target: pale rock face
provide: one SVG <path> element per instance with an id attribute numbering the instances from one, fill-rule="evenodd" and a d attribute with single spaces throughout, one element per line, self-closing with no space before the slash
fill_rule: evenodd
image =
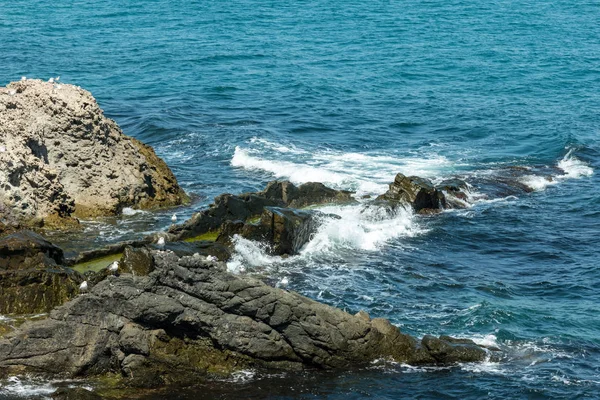
<path id="1" fill-rule="evenodd" d="M 5 88 L 0 88 L 0 146 L 4 151 L 0 151 L 0 202 L 10 209 L 17 219 L 26 224 L 34 222 L 59 226 L 72 217 L 84 218 L 119 214 L 123 207 L 154 208 L 176 205 L 186 201 L 187 197 L 164 162 L 156 156 L 151 148 L 132 138 L 125 136 L 115 122 L 105 117 L 92 95 L 86 90 L 64 83 L 58 91 L 52 83 L 31 79 L 11 83 Z"/>

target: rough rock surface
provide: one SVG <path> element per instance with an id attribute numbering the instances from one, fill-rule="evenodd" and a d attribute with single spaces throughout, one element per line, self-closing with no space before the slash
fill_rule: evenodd
<path id="1" fill-rule="evenodd" d="M 415 176 L 407 177 L 399 172 L 395 178 L 394 182 L 389 185 L 389 190 L 377 199 L 396 202 L 401 201 L 410 204 L 416 212 L 430 212 L 442 209 L 446 206 L 446 201 L 443 193 L 439 190 L 435 188 L 429 180 Z"/>
<path id="2" fill-rule="evenodd" d="M 238 195 L 224 194 L 216 197 L 214 203 L 207 209 L 196 214 L 183 224 L 172 227 L 169 231 L 172 240 L 180 240 L 189 238 L 212 231 L 218 231 L 224 223 L 235 221 L 245 222 L 252 217 L 260 217 L 266 207 L 290 207 L 297 208 L 326 203 L 347 203 L 354 202 L 351 192 L 331 189 L 320 183 L 309 182 L 298 187 L 287 181 L 271 181 L 264 191 L 253 193 L 246 193 Z"/>
<path id="3" fill-rule="evenodd" d="M 133 384 L 142 387 L 154 387 L 171 383 L 191 382 L 211 374 L 226 374 L 249 366 L 287 369 L 348 367 L 384 357 L 413 364 L 444 364 L 462 361 L 480 361 L 486 358 L 488 351 L 467 340 L 456 341 L 426 336 L 421 342 L 402 333 L 385 319 L 372 319 L 364 312 L 352 315 L 294 293 L 274 288 L 252 278 L 235 276 L 225 271 L 225 265 L 197 255 L 178 258 L 173 252 L 153 251 L 154 269 L 148 276 L 140 277 L 125 274 L 118 277 L 110 276 L 86 293 L 55 309 L 47 319 L 27 323 L 0 339 L 0 375 L 33 372 L 65 377 L 88 376 L 118 372 Z"/>
<path id="4" fill-rule="evenodd" d="M 156 156 L 151 148 L 132 138 L 125 136 L 115 122 L 105 117 L 90 93 L 74 85 L 56 84 L 31 79 L 12 83 L 5 88 L 0 88 L 0 203 L 11 209 L 16 219 L 27 225 L 62 227 L 74 221 L 71 217 L 90 217 L 119 214 L 123 207 L 152 208 L 176 205 L 186 201 L 187 197 L 164 162 Z"/>
<path id="5" fill-rule="evenodd" d="M 50 311 L 54 307 L 62 304 L 77 294 L 79 285 L 83 278 L 73 270 L 61 266 L 64 261 L 62 250 L 49 242 L 39 235 L 29 231 L 23 231 L 8 235 L 0 239 L 0 314 L 30 314 Z"/>
<path id="6" fill-rule="evenodd" d="M 258 223 L 244 223 L 240 221 L 229 222 L 222 225 L 217 241 L 226 244 L 230 244 L 231 236 L 237 234 L 245 238 L 268 244 L 270 253 L 276 255 L 290 255 L 297 254 L 304 244 L 308 242 L 312 234 L 316 232 L 319 225 L 319 217 L 324 214 L 314 210 L 299 210 L 291 208 L 271 207 L 265 207 Z"/>

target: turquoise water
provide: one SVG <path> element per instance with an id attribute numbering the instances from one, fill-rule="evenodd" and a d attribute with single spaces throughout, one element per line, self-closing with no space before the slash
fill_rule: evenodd
<path id="1" fill-rule="evenodd" d="M 180 393 L 180 398 L 242 398 L 254 397 L 291 398 L 597 398 L 600 391 L 599 243 L 600 235 L 599 155 L 600 97 L 600 4 L 596 2 L 538 1 L 313 1 L 309 2 L 191 1 L 78 1 L 59 3 L 32 1 L 0 2 L 0 82 L 6 84 L 23 76 L 47 79 L 61 75 L 61 81 L 82 86 L 93 93 L 108 116 L 118 121 L 125 133 L 151 144 L 172 168 L 185 189 L 197 199 L 191 207 L 177 210 L 182 219 L 206 205 L 219 193 L 262 189 L 268 180 L 322 181 L 334 187 L 355 190 L 358 195 L 382 193 L 397 172 L 425 176 L 436 181 L 457 175 L 475 183 L 470 208 L 433 217 L 415 216 L 408 212 L 392 216 L 358 206 L 330 209 L 343 219 L 327 222 L 300 255 L 284 260 L 267 256 L 257 244 L 240 241 L 230 269 L 267 274 L 274 282 L 287 275 L 291 289 L 352 312 L 364 309 L 374 316 L 386 317 L 410 335 L 448 334 L 472 338 L 504 349 L 504 361 L 437 369 L 384 364 L 356 371 L 267 376 L 250 370 L 235 379 Z M 88 234 L 101 243 L 169 226 L 170 213 L 128 215 L 121 220 L 89 224 Z M 491 192 L 486 180 L 515 165 L 551 171 L 552 183 L 527 172 L 518 180 L 534 192 Z M 0 389 L 0 397 L 48 393 L 45 384 L 10 383 Z"/>

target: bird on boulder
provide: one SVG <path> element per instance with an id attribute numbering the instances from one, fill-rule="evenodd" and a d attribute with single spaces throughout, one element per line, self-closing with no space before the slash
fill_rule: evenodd
<path id="1" fill-rule="evenodd" d="M 117 272 L 119 267 L 119 262 L 117 261 L 115 261 L 109 265 L 108 270 L 111 273 L 116 275 Z"/>
<path id="2" fill-rule="evenodd" d="M 165 244 L 165 238 L 163 237 L 159 237 L 157 241 L 157 246 L 160 248 L 164 248 Z"/>
<path id="3" fill-rule="evenodd" d="M 174 224 L 177 220 L 177 218 L 176 214 L 173 214 L 171 218 L 171 220 Z"/>
<path id="4" fill-rule="evenodd" d="M 87 281 L 83 281 L 80 285 L 79 288 L 80 292 L 87 292 L 88 288 L 88 284 Z"/>

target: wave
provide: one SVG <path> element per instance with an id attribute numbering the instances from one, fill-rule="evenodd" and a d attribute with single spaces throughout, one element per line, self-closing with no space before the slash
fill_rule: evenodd
<path id="1" fill-rule="evenodd" d="M 412 237 L 423 233 L 427 230 L 420 226 L 414 212 L 408 207 L 399 207 L 394 210 L 384 207 L 373 205 L 358 204 L 347 206 L 334 205 L 318 207 L 317 210 L 324 213 L 320 226 L 300 251 L 298 255 L 285 258 L 268 255 L 268 246 L 235 235 L 233 239 L 235 250 L 231 260 L 228 264 L 228 269 L 235 273 L 242 273 L 250 269 L 254 271 L 276 265 L 292 264 L 300 260 L 307 261 L 323 259 L 339 259 L 355 251 L 376 251 L 393 239 L 401 237 Z"/>
<path id="2" fill-rule="evenodd" d="M 563 158 L 556 165 L 557 169 L 561 171 L 561 173 L 550 175 L 541 176 L 539 175 L 525 175 L 520 181 L 534 191 L 544 191 L 547 187 L 572 179 L 578 179 L 591 176 L 594 173 L 593 168 L 583 161 L 573 155 L 575 149 L 571 148 Z"/>
<path id="3" fill-rule="evenodd" d="M 294 145 L 286 145 L 273 143 L 264 139 L 252 138 L 249 147 L 236 146 L 230 165 L 252 171 L 259 171 L 269 173 L 273 178 L 282 179 L 287 179 L 296 184 L 300 184 L 308 182 L 321 182 L 329 186 L 336 188 L 356 191 L 357 197 L 368 194 L 380 194 L 386 191 L 388 186 L 398 172 L 408 175 L 417 175 L 427 177 L 434 177 L 439 175 L 441 171 L 451 170 L 456 166 L 443 156 L 432 155 L 428 157 L 400 157 L 371 153 L 341 152 L 325 149 L 310 151 L 301 149 Z"/>

